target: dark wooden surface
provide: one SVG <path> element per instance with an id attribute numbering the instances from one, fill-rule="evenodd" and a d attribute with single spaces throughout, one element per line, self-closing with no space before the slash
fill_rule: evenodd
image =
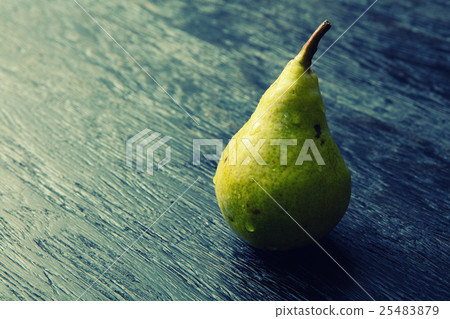
<path id="1" fill-rule="evenodd" d="M 258 252 L 238 240 L 226 225 L 217 206 L 212 180 L 216 164 L 203 161 L 201 166 L 192 166 L 192 138 L 230 138 L 248 119 L 261 96 L 319 23 L 327 17 L 334 25 L 319 47 L 318 56 L 370 5 L 371 1 L 179 1 L 106 1 L 78 0 L 81 5 L 201 124 L 197 126 L 72 0 L 32 1 L 0 2 L 0 300 L 91 300 L 368 300 L 368 296 L 317 247 L 281 254 Z M 379 1 L 313 67 L 319 77 L 330 128 L 352 173 L 353 189 L 351 204 L 345 218 L 321 244 L 376 300 L 449 300 L 449 92 L 449 23 L 445 1 Z M 171 137 L 172 161 L 152 176 L 125 166 L 125 141 L 146 127 Z M 198 176 L 200 180 L 126 253 L 107 271 L 103 272 L 159 217 Z"/>

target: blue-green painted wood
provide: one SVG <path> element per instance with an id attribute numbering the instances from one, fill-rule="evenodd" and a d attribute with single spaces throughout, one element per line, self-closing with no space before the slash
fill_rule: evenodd
<path id="1" fill-rule="evenodd" d="M 84 300 L 368 300 L 368 296 L 316 246 L 283 255 L 258 252 L 238 240 L 227 227 L 218 208 L 212 181 L 216 164 L 203 162 L 201 166 L 192 166 L 192 138 L 229 138 L 247 121 L 260 97 L 321 21 L 328 18 L 334 26 L 321 42 L 317 56 L 324 52 L 369 5 L 371 1 L 236 1 L 215 0 L 191 1 L 116 1 L 77 0 L 199 123 L 199 127 L 71 0 L 39 1 L 14 0 L 0 2 L 0 300 L 76 300 L 81 294 Z M 449 91 L 449 23 L 445 1 L 379 1 L 312 67 L 319 76 L 330 128 L 352 172 L 353 192 L 350 207 L 342 222 L 321 244 L 376 300 L 449 299 Z M 125 165 L 125 141 L 146 127 L 171 137 L 172 161 L 152 176 Z M 199 180 L 98 282 L 94 281 L 161 215 L 198 176 Z"/>

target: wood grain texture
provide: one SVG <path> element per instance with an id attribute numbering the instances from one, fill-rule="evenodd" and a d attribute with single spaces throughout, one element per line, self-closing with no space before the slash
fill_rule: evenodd
<path id="1" fill-rule="evenodd" d="M 216 164 L 203 161 L 201 166 L 192 166 L 192 138 L 229 138 L 248 120 L 260 97 L 321 21 L 328 18 L 334 26 L 319 45 L 318 56 L 370 5 L 371 1 L 234 1 L 216 0 L 188 1 L 106 1 L 78 0 L 81 5 L 200 123 L 199 127 L 72 1 L 1 1 L 0 6 L 0 276 L 0 300 L 74 300 L 83 294 L 82 300 L 368 300 L 368 296 L 317 247 L 281 254 L 258 252 L 238 240 L 226 225 L 217 206 L 212 180 Z M 353 189 L 351 204 L 345 218 L 321 244 L 377 300 L 449 300 L 449 174 L 449 24 L 444 1 L 425 2 L 416 0 L 403 3 L 381 0 L 312 67 L 318 75 L 331 130 L 352 173 Z M 172 161 L 152 176 L 125 166 L 125 141 L 146 127 L 171 137 Z M 98 282 L 94 282 L 176 199 L 199 176 L 199 180 Z"/>

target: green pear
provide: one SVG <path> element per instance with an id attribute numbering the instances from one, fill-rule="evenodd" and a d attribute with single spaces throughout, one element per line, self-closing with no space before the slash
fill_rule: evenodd
<path id="1" fill-rule="evenodd" d="M 311 69 L 311 62 L 320 40 L 332 25 L 326 21 L 321 24 L 294 59 L 289 62 L 279 77 L 264 94 L 250 119 L 235 135 L 224 150 L 218 165 L 214 181 L 219 206 L 225 219 L 235 233 L 244 241 L 257 248 L 271 250 L 286 250 L 304 246 L 327 235 L 339 222 L 347 210 L 351 194 L 351 182 L 350 173 L 333 139 L 327 124 L 324 107 L 316 75 Z"/>

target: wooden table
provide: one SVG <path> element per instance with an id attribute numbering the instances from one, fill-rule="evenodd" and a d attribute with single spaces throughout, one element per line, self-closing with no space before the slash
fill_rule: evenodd
<path id="1" fill-rule="evenodd" d="M 449 300 L 449 173 L 449 24 L 446 1 L 379 1 L 345 33 L 372 1 L 227 1 L 223 0 L 181 1 L 120 1 L 69 0 L 31 1 L 2 1 L 0 5 L 0 250 L 0 300 L 281 300 L 370 300 L 369 296 L 316 246 L 289 253 L 258 252 L 240 241 L 228 228 L 217 205 L 212 181 L 216 164 L 202 158 L 201 165 L 192 165 L 192 139 L 205 138 L 228 139 L 249 119 L 260 97 L 321 21 L 328 18 L 334 26 L 320 44 L 317 57 L 337 41 L 312 67 L 318 75 L 331 131 L 351 171 L 353 183 L 352 202 L 342 222 L 320 243 L 375 300 Z M 170 137 L 171 162 L 151 174 L 126 165 L 125 142 L 146 128 Z M 151 77 L 173 97 L 174 102 Z"/>

